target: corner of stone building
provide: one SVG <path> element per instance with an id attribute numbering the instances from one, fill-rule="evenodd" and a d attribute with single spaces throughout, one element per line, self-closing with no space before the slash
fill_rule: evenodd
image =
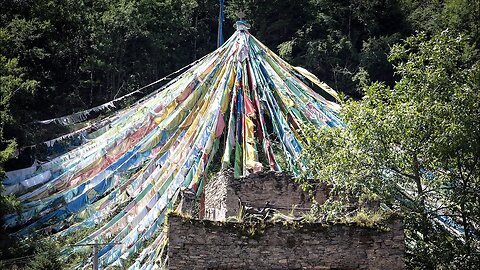
<path id="1" fill-rule="evenodd" d="M 187 218 L 190 210 L 195 201 L 188 190 L 182 192 L 181 209 L 187 216 L 174 215 L 168 219 L 168 258 L 169 269 L 375 269 L 405 269 L 404 255 L 405 249 L 403 226 L 400 216 L 394 215 L 386 221 L 387 230 L 377 230 L 357 224 L 341 224 L 299 223 L 291 224 L 282 222 L 260 221 L 248 222 L 248 220 L 227 222 L 230 217 L 237 217 L 245 207 L 261 209 L 272 208 L 281 213 L 299 215 L 310 209 L 312 202 L 312 195 L 319 204 L 325 202 L 330 188 L 314 182 L 311 193 L 303 191 L 300 185 L 294 181 L 292 176 L 285 173 L 270 172 L 251 174 L 246 177 L 235 179 L 232 170 L 226 170 L 216 174 L 204 187 L 204 207 L 205 211 L 203 220 Z"/>
<path id="2" fill-rule="evenodd" d="M 309 211 L 312 204 L 312 196 L 320 204 L 326 201 L 329 188 L 322 184 L 314 183 L 311 193 L 303 190 L 300 184 L 296 183 L 290 174 L 281 172 L 262 172 L 235 179 L 232 170 L 226 170 L 219 173 L 205 185 L 205 219 L 220 221 L 225 220 L 230 217 L 237 217 L 241 208 L 245 206 L 253 208 L 272 208 L 279 212 L 286 214 L 294 214 L 298 215 Z"/>

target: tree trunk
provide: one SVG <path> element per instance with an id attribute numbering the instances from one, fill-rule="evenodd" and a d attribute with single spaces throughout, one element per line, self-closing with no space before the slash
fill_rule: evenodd
<path id="1" fill-rule="evenodd" d="M 421 180 L 420 169 L 420 165 L 418 160 L 417 153 L 413 153 L 413 173 L 415 184 L 416 184 L 420 208 L 416 210 L 420 211 L 423 219 L 422 222 L 422 233 L 425 241 L 427 241 L 429 232 L 428 223 L 428 219 L 425 202 L 423 184 L 422 186 Z"/>

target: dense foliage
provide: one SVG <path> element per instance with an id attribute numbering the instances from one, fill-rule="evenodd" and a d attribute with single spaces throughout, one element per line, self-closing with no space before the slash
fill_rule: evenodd
<path id="1" fill-rule="evenodd" d="M 478 235 L 478 144 L 478 53 L 475 49 L 480 41 L 480 0 L 460 0 L 226 0 L 225 38 L 229 37 L 238 12 L 243 10 L 254 35 L 292 64 L 307 68 L 334 88 L 360 101 L 349 100 L 345 105 L 344 116 L 349 129 L 328 131 L 312 135 L 312 163 L 321 166 L 315 171 L 321 179 L 337 180 L 337 188 L 366 197 L 379 196 L 392 206 L 399 205 L 396 185 L 413 188 L 408 197 L 406 224 L 410 245 L 410 267 L 468 267 L 475 262 L 475 239 Z M 215 48 L 217 37 L 218 0 L 0 0 L 0 179 L 5 168 L 14 169 L 28 166 L 36 154 L 34 148 L 23 148 L 69 132 L 67 127 L 34 124 L 35 121 L 61 116 L 102 104 L 158 79 L 201 57 Z M 439 215 L 449 216 L 467 228 L 464 244 L 455 241 L 431 220 Z M 19 207 L 14 198 L 0 195 L 0 216 Z M 435 203 L 435 207 L 425 207 L 432 199 L 449 205 Z M 153 89 L 146 89 L 140 95 L 132 96 L 133 101 Z M 331 205 L 331 213 L 342 205 Z M 338 197 L 348 194 L 339 192 Z"/>
<path id="2" fill-rule="evenodd" d="M 395 79 L 392 66 L 387 59 L 387 55 L 392 45 L 418 31 L 424 31 L 429 34 L 436 33 L 448 28 L 453 33 L 463 32 L 478 44 L 479 40 L 480 1 L 458 0 L 439 1 L 435 0 L 422 1 L 414 0 L 301 0 L 292 5 L 291 1 L 277 0 L 272 1 L 258 0 L 233 0 L 227 2 L 231 17 L 238 10 L 244 10 L 252 24 L 255 34 L 263 40 L 271 48 L 277 48 L 281 56 L 293 64 L 300 65 L 311 71 L 335 89 L 355 97 L 361 97 L 359 84 L 367 80 L 384 82 L 388 85 L 393 86 Z"/>
<path id="3" fill-rule="evenodd" d="M 179 68 L 212 50 L 216 39 L 215 35 L 204 35 L 203 32 L 214 32 L 216 11 L 211 1 L 155 1 L 151 0 L 133 1 L 72 1 L 41 0 L 43 1 L 3 1 L 0 22 L 0 51 L 6 62 L 14 59 L 23 70 L 26 78 L 37 83 L 36 92 L 13 95 L 10 101 L 16 125 L 12 125 L 6 131 L 9 136 L 17 138 L 20 145 L 29 145 L 42 139 L 47 139 L 44 131 L 36 133 L 29 124 L 36 120 L 46 119 L 71 113 L 109 101 L 157 79 Z"/>
<path id="4" fill-rule="evenodd" d="M 407 38 L 404 42 L 393 47 L 389 59 L 395 63 L 395 70 L 400 78 L 393 88 L 377 82 L 365 87 L 365 94 L 361 101 L 347 100 L 341 110 L 346 129 L 328 129 L 308 132 L 309 146 L 305 156 L 311 161 L 309 171 L 311 175 L 333 187 L 329 203 L 325 204 L 321 213 L 329 218 L 348 213 L 353 198 L 360 198 L 360 203 L 370 200 L 378 200 L 391 208 L 401 208 L 405 216 L 405 231 L 408 246 L 409 266 L 413 269 L 472 269 L 480 263 L 478 251 L 480 236 L 480 202 L 477 195 L 480 185 L 480 91 L 480 63 L 468 43 L 463 36 L 457 36 L 448 31 L 444 31 L 430 38 L 423 34 Z M 463 227 L 466 231 L 457 238 L 443 226 L 443 221 Z"/>

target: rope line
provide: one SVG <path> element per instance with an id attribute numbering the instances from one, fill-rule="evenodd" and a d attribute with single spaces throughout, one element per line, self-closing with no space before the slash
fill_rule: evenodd
<path id="1" fill-rule="evenodd" d="M 189 64 L 183 67 L 178 70 L 171 73 L 160 79 L 142 87 L 134 91 L 122 96 L 118 98 L 92 108 L 64 116 L 45 120 L 39 120 L 32 123 L 39 124 L 44 124 L 57 123 L 65 126 L 81 122 L 86 120 L 88 114 L 92 112 L 100 111 L 107 108 L 115 107 L 114 103 L 122 100 L 137 93 L 141 93 L 141 91 L 147 88 L 166 80 L 170 80 L 172 76 L 196 64 L 201 60 L 206 56 L 204 56 L 196 61 Z"/>

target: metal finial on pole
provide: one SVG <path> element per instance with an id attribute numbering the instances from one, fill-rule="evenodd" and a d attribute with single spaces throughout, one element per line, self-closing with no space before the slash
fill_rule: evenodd
<path id="1" fill-rule="evenodd" d="M 220 47 L 223 43 L 224 42 L 223 35 L 223 31 L 224 13 L 224 0 L 219 0 L 220 8 L 219 12 L 218 27 L 218 32 L 217 47 Z"/>
<path id="2" fill-rule="evenodd" d="M 247 23 L 244 19 L 245 15 L 246 16 L 244 11 L 241 10 L 236 13 L 236 14 L 238 18 L 238 21 L 234 24 L 234 28 L 238 31 L 246 31 L 250 29 L 250 24 Z"/>
<path id="3" fill-rule="evenodd" d="M 238 19 L 238 20 L 243 21 L 246 15 L 244 11 L 242 10 L 241 10 L 237 12 L 236 15 Z"/>

